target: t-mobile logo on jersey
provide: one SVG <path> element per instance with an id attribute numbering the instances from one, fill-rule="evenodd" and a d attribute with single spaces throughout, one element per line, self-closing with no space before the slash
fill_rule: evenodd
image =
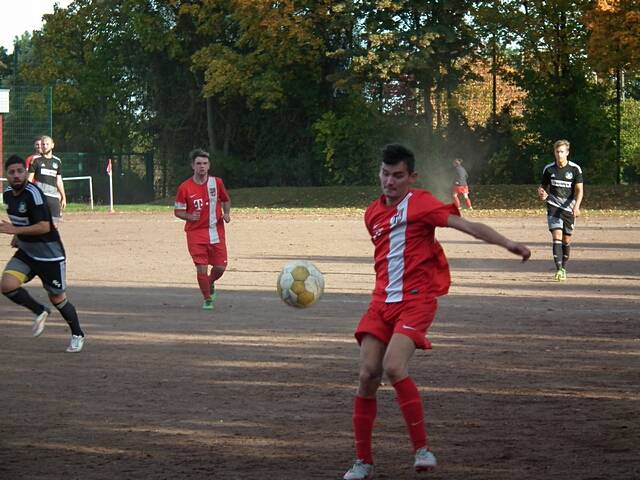
<path id="1" fill-rule="evenodd" d="M 198 210 L 201 210 L 203 205 L 203 199 L 198 198 L 198 199 L 193 200 L 194 207 Z"/>

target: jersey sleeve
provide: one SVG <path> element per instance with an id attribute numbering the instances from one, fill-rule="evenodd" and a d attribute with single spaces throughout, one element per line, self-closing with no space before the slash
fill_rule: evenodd
<path id="1" fill-rule="evenodd" d="M 541 185 L 544 187 L 546 187 L 550 185 L 550 169 L 545 167 L 542 174 Z"/>
<path id="2" fill-rule="evenodd" d="M 424 224 L 439 227 L 447 227 L 449 215 L 461 216 L 458 209 L 453 203 L 449 204 L 445 204 L 430 193 L 424 190 L 420 197 L 419 204 L 419 217 Z"/>
<path id="3" fill-rule="evenodd" d="M 37 158 L 32 158 L 32 159 L 28 168 L 28 172 L 31 173 L 37 173 L 37 167 L 39 163 L 39 159 Z"/>
<path id="4" fill-rule="evenodd" d="M 27 196 L 28 207 L 29 217 L 32 225 L 45 221 L 49 222 L 51 219 L 51 215 L 43 195 L 41 194 L 35 194 L 29 190 L 30 195 Z"/>
<path id="5" fill-rule="evenodd" d="M 448 219 L 450 215 L 460 216 L 459 209 L 453 204 L 442 204 L 427 212 L 424 218 L 425 223 L 438 227 L 448 227 Z"/>
<path id="6" fill-rule="evenodd" d="M 223 182 L 221 178 L 217 177 L 216 178 L 217 187 L 218 193 L 218 198 L 223 202 L 228 202 L 230 199 L 227 191 Z"/>
<path id="7" fill-rule="evenodd" d="M 186 189 L 182 183 L 178 188 L 176 195 L 174 206 L 174 209 L 179 210 L 187 210 L 187 198 Z"/>
<path id="8" fill-rule="evenodd" d="M 576 169 L 575 182 L 576 184 L 580 183 L 584 183 L 583 181 L 583 177 L 582 170 L 579 168 Z"/>

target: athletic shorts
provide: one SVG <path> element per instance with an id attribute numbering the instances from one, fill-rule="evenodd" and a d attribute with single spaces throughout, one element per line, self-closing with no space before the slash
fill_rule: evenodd
<path id="1" fill-rule="evenodd" d="M 51 213 L 52 219 L 56 224 L 61 218 L 61 209 L 60 200 L 54 197 L 44 195 Z"/>
<path id="2" fill-rule="evenodd" d="M 368 309 L 362 317 L 354 333 L 357 340 L 360 344 L 365 334 L 369 334 L 377 338 L 387 345 L 390 341 L 393 334 L 397 333 L 405 335 L 412 339 L 418 349 L 432 349 L 431 343 L 426 336 L 428 329 L 434 320 L 437 309 L 437 298 L 417 300 L 393 303 L 387 303 L 375 300 L 371 302 Z"/>
<path id="3" fill-rule="evenodd" d="M 227 266 L 227 255 L 226 244 L 222 242 L 215 244 L 198 243 L 196 244 L 188 244 L 188 249 L 195 265 Z"/>
<path id="4" fill-rule="evenodd" d="M 550 207 L 548 210 L 547 222 L 548 220 L 548 227 L 550 231 L 557 230 L 562 230 L 564 234 L 569 236 L 573 233 L 575 221 L 575 217 L 572 213 L 562 209 L 554 207 Z"/>
<path id="5" fill-rule="evenodd" d="M 4 272 L 13 276 L 20 280 L 23 284 L 28 282 L 37 276 L 41 279 L 44 288 L 51 294 L 58 295 L 66 291 L 66 260 L 47 262 L 34 260 L 19 249 L 6 265 Z"/>
<path id="6" fill-rule="evenodd" d="M 452 189 L 453 193 L 456 194 L 468 194 L 469 192 L 469 187 L 466 185 L 454 185 Z"/>

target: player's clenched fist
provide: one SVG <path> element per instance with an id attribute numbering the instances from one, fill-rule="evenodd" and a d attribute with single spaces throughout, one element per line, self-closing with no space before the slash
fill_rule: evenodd
<path id="1" fill-rule="evenodd" d="M 538 187 L 537 192 L 538 192 L 538 196 L 541 201 L 545 201 L 547 199 L 548 195 L 547 191 L 543 188 L 542 187 Z"/>

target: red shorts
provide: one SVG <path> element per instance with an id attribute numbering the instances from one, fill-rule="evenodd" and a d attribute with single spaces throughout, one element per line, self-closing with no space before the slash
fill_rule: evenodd
<path id="1" fill-rule="evenodd" d="M 465 186 L 458 185 L 454 185 L 452 190 L 454 194 L 468 194 L 469 192 L 469 187 L 465 185 Z"/>
<path id="2" fill-rule="evenodd" d="M 379 301 L 372 301 L 361 319 L 355 332 L 356 339 L 360 344 L 365 334 L 369 334 L 388 344 L 393 334 L 397 333 L 405 335 L 412 339 L 418 349 L 431 349 L 431 343 L 426 336 L 428 329 L 434 320 L 437 309 L 437 298 L 393 303 L 387 303 Z"/>
<path id="3" fill-rule="evenodd" d="M 188 249 L 195 265 L 227 266 L 227 254 L 226 245 L 223 241 L 217 244 L 199 243 L 192 244 L 188 243 Z"/>

